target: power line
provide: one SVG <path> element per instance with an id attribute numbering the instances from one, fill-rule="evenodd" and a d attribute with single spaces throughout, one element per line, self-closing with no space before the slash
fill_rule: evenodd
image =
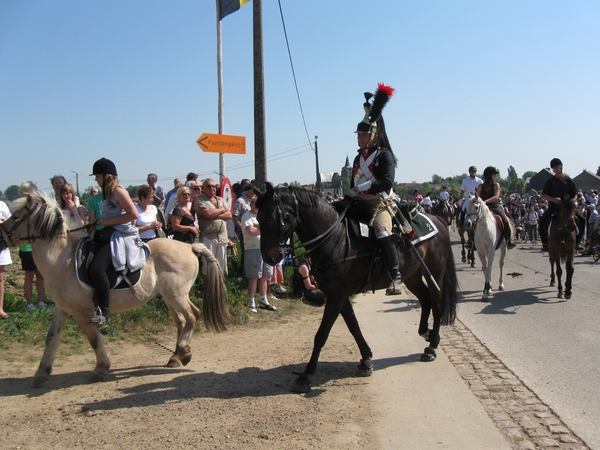
<path id="1" fill-rule="evenodd" d="M 307 129 L 305 118 L 301 101 L 298 88 L 294 67 L 290 48 L 284 18 L 281 4 L 281 0 L 278 0 L 283 29 L 290 63 L 296 92 L 299 105 L 303 123 L 307 139 L 312 150 L 312 143 L 309 136 Z"/>

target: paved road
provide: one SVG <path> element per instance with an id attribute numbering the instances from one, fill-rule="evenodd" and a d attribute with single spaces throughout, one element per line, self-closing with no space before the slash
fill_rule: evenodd
<path id="1" fill-rule="evenodd" d="M 600 449 L 600 339 L 600 331 L 597 324 L 600 313 L 600 263 L 594 264 L 590 257 L 576 257 L 572 300 L 556 299 L 557 289 L 549 287 L 550 268 L 546 254 L 542 254 L 539 247 L 521 244 L 508 255 L 505 264 L 505 292 L 496 291 L 491 302 L 482 302 L 483 276 L 478 258 L 476 270 L 460 262 L 460 247 L 457 235 L 453 233 L 453 245 L 461 289 L 459 319 L 527 386 L 539 396 L 542 401 L 552 408 L 569 428 L 585 441 L 590 448 Z M 492 275 L 493 286 L 498 286 L 499 269 L 496 258 Z"/>

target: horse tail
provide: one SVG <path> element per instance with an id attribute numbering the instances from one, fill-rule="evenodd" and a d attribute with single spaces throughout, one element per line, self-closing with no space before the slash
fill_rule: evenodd
<path id="1" fill-rule="evenodd" d="M 450 249 L 446 263 L 445 273 L 444 275 L 442 287 L 442 307 L 443 309 L 441 321 L 441 325 L 445 326 L 454 324 L 456 317 L 458 298 L 457 292 L 459 288 L 458 280 L 456 274 L 454 257 L 452 252 Z"/>
<path id="2" fill-rule="evenodd" d="M 217 332 L 226 331 L 229 325 L 233 322 L 233 318 L 230 313 L 227 303 L 227 292 L 223 272 L 217 260 L 209 249 L 204 245 L 200 243 L 192 244 L 192 249 L 195 254 L 202 256 L 206 259 L 207 265 L 207 272 L 204 287 L 203 312 L 205 325 L 209 330 Z"/>

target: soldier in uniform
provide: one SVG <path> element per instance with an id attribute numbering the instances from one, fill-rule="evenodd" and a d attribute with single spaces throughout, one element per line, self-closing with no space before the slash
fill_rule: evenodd
<path id="1" fill-rule="evenodd" d="M 364 118 L 357 126 L 358 153 L 354 160 L 351 182 L 351 188 L 346 195 L 353 197 L 358 197 L 372 206 L 373 212 L 372 225 L 379 244 L 382 248 L 387 267 L 394 285 L 401 282 L 399 271 L 399 262 L 396 247 L 397 238 L 392 235 L 392 218 L 388 211 L 381 203 L 381 198 L 393 194 L 393 186 L 397 161 L 387 137 L 381 111 L 394 92 L 393 88 L 379 83 L 375 96 L 369 93 L 364 93 L 366 101 L 363 105 L 366 113 Z M 368 102 L 373 96 L 373 103 Z"/>

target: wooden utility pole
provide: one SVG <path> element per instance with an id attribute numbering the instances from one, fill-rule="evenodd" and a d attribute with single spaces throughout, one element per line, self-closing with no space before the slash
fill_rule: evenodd
<path id="1" fill-rule="evenodd" d="M 257 185 L 260 189 L 264 189 L 267 178 L 266 153 L 265 111 L 264 88 L 263 48 L 262 35 L 262 0 L 253 0 L 253 49 L 254 71 L 254 141 L 255 163 L 255 180 Z"/>

